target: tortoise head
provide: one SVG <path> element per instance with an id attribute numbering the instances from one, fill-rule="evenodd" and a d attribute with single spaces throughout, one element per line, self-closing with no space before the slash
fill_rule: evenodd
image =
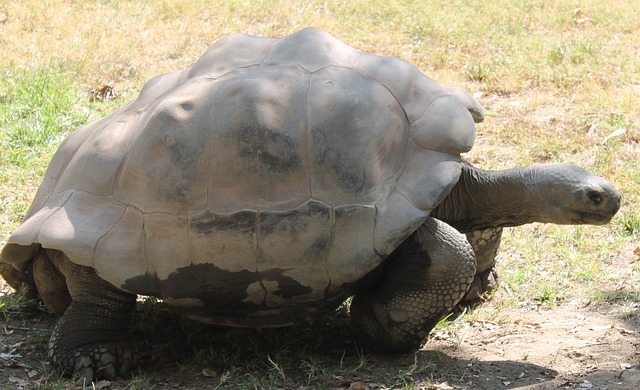
<path id="1" fill-rule="evenodd" d="M 547 207 L 549 220 L 540 222 L 549 222 L 561 224 L 589 224 L 600 225 L 608 223 L 620 208 L 621 195 L 611 182 L 599 176 L 595 175 L 580 167 L 568 164 L 543 164 L 532 166 L 531 182 L 530 186 L 539 192 L 542 199 L 546 199 L 546 208 L 542 202 L 542 213 Z"/>
<path id="2" fill-rule="evenodd" d="M 521 225 L 533 222 L 541 222 L 561 224 L 587 224 L 600 225 L 608 223 L 620 208 L 621 195 L 614 185 L 607 180 L 575 165 L 567 164 L 538 164 L 525 167 L 493 171 L 482 170 L 465 163 L 459 181 L 448 196 L 433 210 L 432 215 L 450 224 L 463 232 L 492 228 Z"/>

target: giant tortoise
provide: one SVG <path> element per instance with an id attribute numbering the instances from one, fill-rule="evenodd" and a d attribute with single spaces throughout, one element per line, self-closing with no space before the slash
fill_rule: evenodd
<path id="1" fill-rule="evenodd" d="M 539 165 L 502 171 L 482 171 L 462 161 L 460 154 L 469 151 L 475 139 L 475 123 L 483 120 L 483 109 L 468 93 L 454 87 L 443 87 L 403 60 L 361 53 L 320 30 L 309 28 L 277 40 L 238 34 L 218 39 L 191 68 L 150 79 L 137 98 L 112 114 L 69 135 L 54 156 L 27 215 L 2 249 L 2 260 L 16 270 L 2 272 L 16 285 L 16 272 L 32 284 L 49 309 L 60 316 L 48 344 L 52 365 L 63 372 L 110 378 L 127 372 L 135 360 L 130 333 L 137 294 L 158 297 L 196 320 L 235 327 L 272 327 L 296 324 L 331 311 L 353 295 L 350 311 L 355 334 L 371 345 L 390 352 L 416 349 L 435 324 L 461 300 L 476 274 L 476 258 L 464 233 L 538 221 L 605 224 L 619 209 L 620 195 L 609 182 L 572 165 Z"/>

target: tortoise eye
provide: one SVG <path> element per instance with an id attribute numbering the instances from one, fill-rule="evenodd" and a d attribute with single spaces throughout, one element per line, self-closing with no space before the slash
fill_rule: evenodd
<path id="1" fill-rule="evenodd" d="M 597 206 L 598 205 L 602 202 L 602 195 L 600 192 L 596 191 L 590 191 L 588 194 L 589 199 Z"/>

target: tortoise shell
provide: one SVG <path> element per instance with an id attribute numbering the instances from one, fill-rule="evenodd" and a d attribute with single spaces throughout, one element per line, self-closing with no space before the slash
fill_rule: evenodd
<path id="1" fill-rule="evenodd" d="M 270 318 L 286 307 L 304 308 L 302 316 L 348 295 L 351 287 L 375 268 L 428 217 L 431 210 L 446 196 L 461 174 L 460 153 L 470 150 L 475 138 L 474 120 L 482 120 L 482 108 L 467 93 L 453 87 L 443 87 L 403 60 L 361 53 L 320 30 L 309 28 L 277 40 L 238 34 L 218 39 L 191 68 L 158 76 L 147 83 L 138 97 L 107 117 L 76 130 L 62 144 L 52 160 L 27 216 L 2 249 L 2 260 L 22 269 L 41 248 L 61 250 L 76 264 L 93 267 L 101 278 L 126 291 L 163 298 L 173 305 L 202 309 L 199 315 L 238 325 L 244 321 L 216 314 L 235 310 L 239 317 L 256 314 Z"/>

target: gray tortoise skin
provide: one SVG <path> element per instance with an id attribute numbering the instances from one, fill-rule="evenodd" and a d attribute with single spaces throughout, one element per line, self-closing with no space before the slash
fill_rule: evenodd
<path id="1" fill-rule="evenodd" d="M 563 223 L 606 223 L 618 209 L 620 196 L 610 183 L 576 167 L 562 165 L 492 173 L 474 169 L 459 156 L 471 149 L 475 138 L 475 123 L 483 120 L 483 109 L 466 91 L 440 85 L 403 60 L 361 53 L 318 29 L 308 28 L 277 40 L 238 34 L 218 39 L 191 68 L 162 75 L 148 81 L 138 97 L 114 113 L 71 134 L 55 154 L 28 213 L 2 250 L 2 274 L 14 287 L 26 280 L 54 313 L 60 315 L 49 344 L 51 363 L 62 372 L 110 378 L 127 373 L 136 360 L 130 333 L 136 294 L 158 297 L 196 320 L 228 326 L 264 327 L 292 325 L 331 311 L 352 295 L 351 315 L 355 333 L 366 343 L 391 352 L 417 349 L 432 327 L 460 301 L 476 276 L 476 256 L 464 233 L 537 221 Z M 529 208 L 533 201 L 544 205 L 552 199 L 569 197 L 587 218 L 562 218 L 554 199 L 553 216 L 544 206 L 518 219 L 499 197 L 485 196 L 487 204 L 474 205 L 479 194 L 503 191 L 522 198 L 509 203 Z M 556 183 L 556 170 L 576 180 L 565 180 L 581 187 L 550 191 L 510 191 L 507 187 L 529 187 L 529 183 Z"/>

